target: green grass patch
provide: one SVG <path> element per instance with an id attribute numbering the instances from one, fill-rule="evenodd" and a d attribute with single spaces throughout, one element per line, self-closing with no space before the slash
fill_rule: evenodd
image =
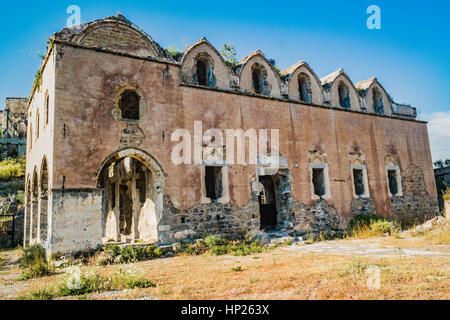
<path id="1" fill-rule="evenodd" d="M 218 236 L 213 235 L 207 237 L 203 240 L 199 240 L 194 244 L 188 244 L 184 249 L 184 253 L 191 255 L 199 255 L 207 253 L 218 256 L 225 255 L 229 254 L 235 256 L 247 256 L 253 254 L 260 253 L 268 249 L 258 241 L 244 240 L 230 240 L 222 238 Z"/>
<path id="2" fill-rule="evenodd" d="M 21 270 L 20 281 L 47 276 L 53 274 L 53 267 L 51 263 L 47 258 L 45 249 L 40 245 L 36 245 L 23 249 L 22 250 L 22 256 L 19 261 Z"/>
<path id="3" fill-rule="evenodd" d="M 156 286 L 151 280 L 137 276 L 133 271 L 129 272 L 124 272 L 120 271 L 111 277 L 104 277 L 94 273 L 88 274 L 82 274 L 80 270 L 74 270 L 70 276 L 65 278 L 55 286 L 49 288 L 41 289 L 32 292 L 28 295 L 23 297 L 19 297 L 20 300 L 50 300 L 62 297 L 78 297 L 82 299 L 87 299 L 88 294 L 100 292 L 119 291 L 129 289 L 144 289 L 154 287 Z"/>
<path id="4" fill-rule="evenodd" d="M 141 261 L 145 261 L 159 258 L 163 255 L 163 251 L 159 248 L 153 245 L 151 246 L 128 246 L 122 248 L 116 245 L 109 245 L 104 248 L 104 252 L 103 256 L 99 259 L 99 264 L 103 266 L 118 263 L 133 263 Z"/>

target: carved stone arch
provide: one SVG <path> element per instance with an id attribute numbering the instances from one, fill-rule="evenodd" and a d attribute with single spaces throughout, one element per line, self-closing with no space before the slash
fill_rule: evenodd
<path id="1" fill-rule="evenodd" d="M 322 86 L 326 89 L 326 92 L 329 92 L 329 99 L 327 98 L 331 103 L 331 105 L 338 108 L 342 108 L 340 104 L 339 91 L 339 86 L 345 85 L 348 90 L 350 102 L 351 110 L 357 111 L 361 111 L 361 104 L 360 97 L 357 90 L 355 86 L 343 69 L 342 68 L 338 70 L 321 79 Z"/>
<path id="2" fill-rule="evenodd" d="M 81 45 L 91 47 L 99 47 L 115 51 L 126 52 L 134 55 L 146 57 L 162 57 L 161 47 L 153 41 L 149 35 L 139 29 L 124 18 L 122 20 L 105 18 L 105 19 L 85 26 L 85 29 L 75 36 L 72 41 Z"/>
<path id="3" fill-rule="evenodd" d="M 211 64 L 211 68 L 213 72 L 214 86 L 220 89 L 230 90 L 232 86 L 232 74 L 224 59 L 216 49 L 204 38 L 187 49 L 181 61 L 181 74 L 182 82 L 190 84 L 197 84 L 195 77 L 198 58 L 206 58 Z"/>
<path id="4" fill-rule="evenodd" d="M 47 243 L 48 227 L 48 195 L 49 181 L 48 168 L 48 164 L 46 156 L 44 156 L 42 161 L 40 170 L 39 195 L 39 207 L 38 211 L 39 217 L 39 227 L 38 225 L 39 241 L 40 243 L 45 245 Z"/>
<path id="5" fill-rule="evenodd" d="M 302 61 L 298 63 L 283 71 L 281 74 L 283 78 L 288 77 L 288 92 L 289 98 L 293 100 L 300 101 L 299 86 L 299 77 L 303 76 L 308 78 L 309 83 L 312 96 L 312 104 L 323 105 L 324 103 L 324 99 L 323 88 L 321 84 L 320 80 L 316 74 L 306 62 Z"/>
<path id="6" fill-rule="evenodd" d="M 127 148 L 116 151 L 105 159 L 99 168 L 97 179 L 98 187 L 104 189 L 103 228 L 104 240 L 124 241 L 123 237 L 131 237 L 130 241 L 163 242 L 167 240 L 165 232 L 160 230 L 160 225 L 163 219 L 164 209 L 165 181 L 166 176 L 157 160 L 144 151 L 134 148 Z M 122 169 L 127 166 L 132 169 L 124 175 Z M 122 228 L 124 218 L 126 222 L 126 229 Z M 128 207 L 125 213 L 123 207 Z M 128 190 L 123 191 L 126 185 Z"/>
<path id="7" fill-rule="evenodd" d="M 274 67 L 266 58 L 260 50 L 257 50 L 239 63 L 239 69 L 238 73 L 239 77 L 240 89 L 244 92 L 254 93 L 253 84 L 252 73 L 255 63 L 264 67 L 267 73 L 267 82 L 270 86 L 270 92 L 269 96 L 272 97 L 281 98 L 281 81 L 280 77 Z"/>
<path id="8" fill-rule="evenodd" d="M 336 80 L 333 84 L 331 91 L 331 97 L 333 105 L 337 107 L 341 107 L 339 99 L 339 86 L 344 85 L 347 89 L 349 94 L 351 110 L 361 111 L 361 106 L 359 96 L 357 91 L 353 83 L 350 79 L 346 74 L 341 74 Z"/>
<path id="9" fill-rule="evenodd" d="M 374 79 L 373 83 L 370 85 L 366 92 L 366 103 L 369 108 L 370 113 L 371 112 L 376 113 L 376 111 L 374 107 L 374 98 L 373 94 L 376 89 L 382 96 L 382 102 L 383 106 L 384 114 L 385 115 L 391 116 L 393 112 L 392 109 L 392 104 L 389 96 L 381 84 L 375 79 Z"/>

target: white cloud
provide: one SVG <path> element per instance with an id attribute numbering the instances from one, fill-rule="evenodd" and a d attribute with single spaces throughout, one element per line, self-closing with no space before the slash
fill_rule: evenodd
<path id="1" fill-rule="evenodd" d="M 430 140 L 432 156 L 433 156 L 433 161 L 436 161 L 440 159 L 446 159 L 450 158 L 450 111 L 443 111 L 445 112 L 426 113 L 422 114 L 420 118 L 424 119 L 424 120 L 429 122 L 428 129 Z"/>

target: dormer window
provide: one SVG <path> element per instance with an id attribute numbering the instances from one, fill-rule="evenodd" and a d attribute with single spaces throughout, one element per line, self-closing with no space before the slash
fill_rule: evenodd
<path id="1" fill-rule="evenodd" d="M 374 112 L 378 114 L 383 115 L 384 113 L 383 98 L 381 93 L 376 87 L 373 91 L 373 104 Z"/>
<path id="2" fill-rule="evenodd" d="M 346 85 L 342 83 L 340 83 L 338 88 L 339 96 L 339 103 L 342 108 L 349 109 L 351 108 L 351 104 L 350 100 L 349 91 Z"/>
<path id="3" fill-rule="evenodd" d="M 140 120 L 140 102 L 141 98 L 136 91 L 132 90 L 125 90 L 122 94 L 119 102 L 119 106 L 121 113 L 121 118 L 124 120 Z"/>
<path id="4" fill-rule="evenodd" d="M 211 63 L 211 61 L 206 54 L 203 54 L 203 55 L 197 58 L 195 65 L 194 82 L 199 85 L 204 86 L 211 87 L 215 87 L 216 85 L 216 78 L 213 72 L 213 67 Z"/>
<path id="5" fill-rule="evenodd" d="M 300 100 L 303 102 L 310 103 L 312 102 L 311 95 L 311 90 L 309 82 L 309 79 L 305 76 L 300 76 L 298 79 L 298 84 Z"/>
<path id="6" fill-rule="evenodd" d="M 207 61 L 204 60 L 206 59 L 199 59 L 197 62 L 197 80 L 199 85 L 207 86 L 207 75 L 208 65 Z"/>
<path id="7" fill-rule="evenodd" d="M 270 94 L 269 85 L 267 79 L 267 71 L 262 65 L 255 63 L 252 68 L 252 82 L 254 93 L 268 96 Z"/>

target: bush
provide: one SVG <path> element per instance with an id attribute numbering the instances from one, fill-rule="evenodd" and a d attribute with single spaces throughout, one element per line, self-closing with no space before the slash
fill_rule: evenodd
<path id="1" fill-rule="evenodd" d="M 47 259 L 46 252 L 44 248 L 40 245 L 35 245 L 28 248 L 22 250 L 22 256 L 20 260 L 20 266 L 22 270 L 20 280 L 26 280 L 34 278 L 42 277 L 50 275 L 53 273 L 53 268 L 51 264 Z"/>
<path id="2" fill-rule="evenodd" d="M 230 240 L 224 239 L 218 236 L 208 236 L 203 240 L 199 240 L 194 244 L 189 245 L 185 248 L 184 253 L 191 255 L 200 255 L 208 252 L 213 255 L 219 256 L 229 254 L 236 256 L 246 256 L 251 254 L 263 252 L 266 248 L 259 241 L 241 240 L 232 241 Z"/>
<path id="3" fill-rule="evenodd" d="M 12 159 L 14 158 L 7 159 L 0 162 L 0 180 L 8 181 L 14 178 L 23 178 L 25 175 L 25 157 L 22 157 L 18 159 Z"/>
<path id="4" fill-rule="evenodd" d="M 99 261 L 99 264 L 104 266 L 118 262 L 126 264 L 127 263 L 134 263 L 140 261 L 144 261 L 159 258 L 163 255 L 163 251 L 159 248 L 153 245 L 144 247 L 140 246 L 128 246 L 122 248 L 116 245 L 109 245 L 104 248 L 104 253 L 107 255 Z"/>
<path id="5" fill-rule="evenodd" d="M 450 200 L 450 189 L 446 189 L 446 190 L 442 192 L 443 198 L 445 200 Z"/>
<path id="6" fill-rule="evenodd" d="M 399 228 L 397 225 L 380 216 L 372 214 L 360 214 L 362 215 L 357 215 L 350 221 L 349 226 L 349 233 L 351 237 L 370 237 L 381 236 L 387 233 L 391 235 L 398 233 Z"/>

